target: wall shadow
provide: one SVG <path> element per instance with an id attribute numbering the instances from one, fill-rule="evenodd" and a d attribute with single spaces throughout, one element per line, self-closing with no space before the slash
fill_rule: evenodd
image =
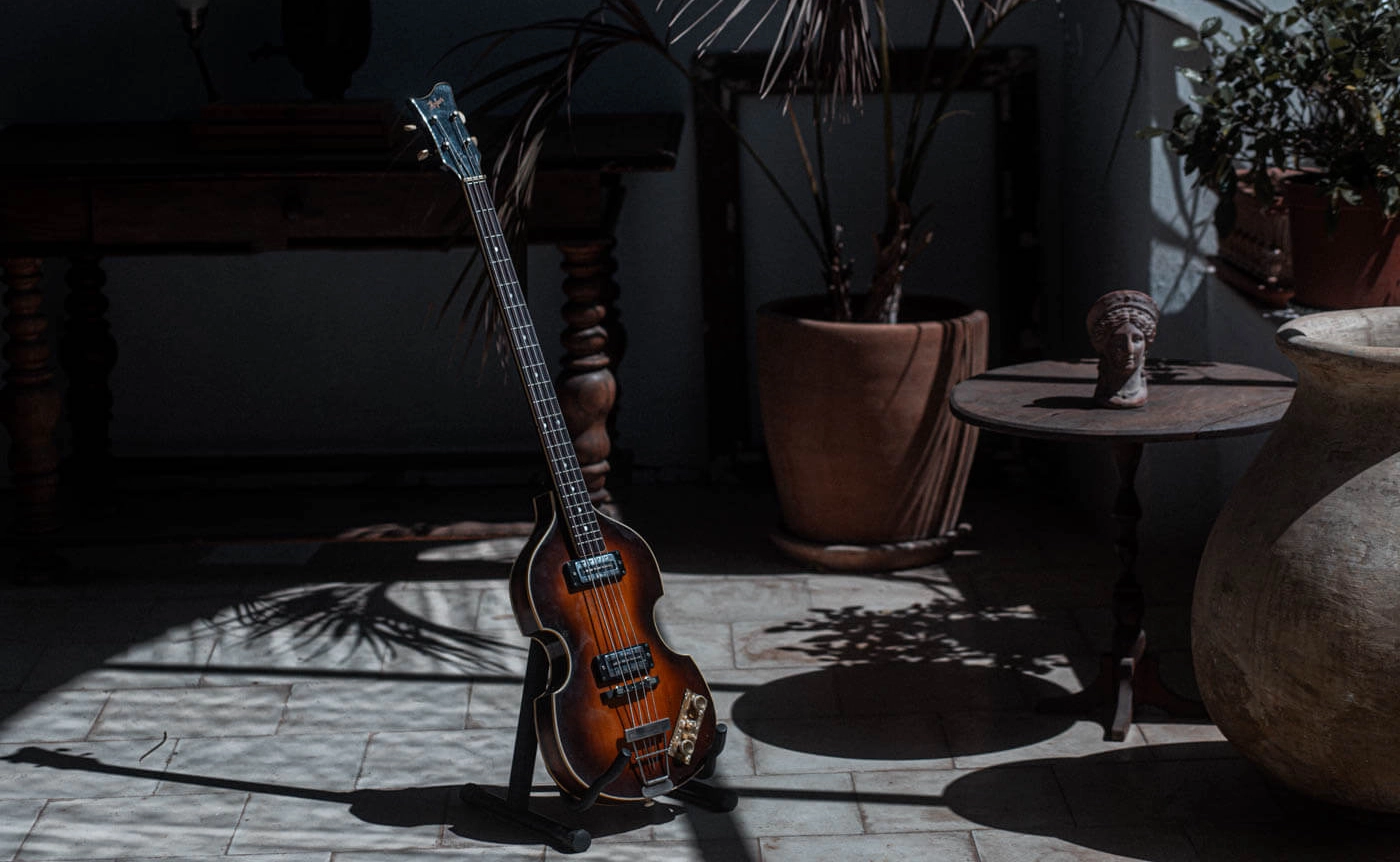
<path id="1" fill-rule="evenodd" d="M 1162 862 L 1181 858 L 1183 848 L 1194 858 L 1221 860 L 1254 859 L 1299 860 L 1400 860 L 1399 819 L 1334 807 L 1302 797 L 1271 781 L 1225 742 L 1194 742 L 1148 746 L 1145 759 L 1126 758 L 1118 752 L 1016 761 L 982 769 L 955 780 L 944 789 L 941 801 L 952 812 L 980 826 L 1046 836 L 1116 857 Z M 1005 803 L 1025 791 L 1028 770 L 1048 770 L 1064 793 L 1067 817 L 1041 815 Z"/>
<path id="2" fill-rule="evenodd" d="M 938 725 L 937 713 L 952 709 L 987 708 L 1013 700 L 1044 698 L 1068 693 L 1062 687 L 1011 668 L 982 667 L 951 661 L 921 663 L 901 662 L 831 667 L 790 676 L 748 690 L 734 702 L 732 722 L 751 738 L 786 750 L 836 758 L 893 761 L 914 761 L 949 757 L 950 747 Z M 1047 715 L 1034 722 L 998 722 L 996 733 L 978 737 L 975 742 L 962 744 L 956 754 L 968 755 L 1013 749 L 1056 737 L 1075 723 L 1076 717 Z M 852 732 L 853 722 L 880 721 L 879 733 Z"/>
<path id="3" fill-rule="evenodd" d="M 458 837 L 489 844 L 526 845 L 542 843 L 541 836 L 485 810 L 475 809 L 460 800 L 458 784 L 386 789 L 365 789 L 350 791 L 331 791 L 312 787 L 249 781 L 229 777 L 120 766 L 89 756 L 73 754 L 67 750 L 28 746 L 17 749 L 0 760 L 44 768 L 124 776 L 201 787 L 312 800 L 346 806 L 350 814 L 368 824 L 405 828 L 429 825 L 445 825 Z M 531 800 L 531 809 L 547 817 L 585 829 L 595 837 L 622 834 L 675 819 L 682 807 L 663 801 L 650 806 L 599 806 L 584 812 L 573 811 L 557 794 Z M 504 797 L 505 787 L 486 785 L 483 789 Z M 550 791 L 554 788 L 536 787 L 534 791 Z"/>
<path id="4" fill-rule="evenodd" d="M 1400 859 L 1396 819 L 1332 807 L 1296 796 L 1270 782 L 1224 742 L 1194 742 L 1149 746 L 1131 759 L 1118 752 L 1012 761 L 966 773 L 937 791 L 833 791 L 747 785 L 737 790 L 742 800 L 777 799 L 792 802 L 859 802 L 871 816 L 917 817 L 920 808 L 946 828 L 949 815 L 966 822 L 966 826 L 1054 838 L 1066 844 L 1141 862 L 1172 862 L 1184 858 L 1231 859 L 1260 858 L 1319 861 L 1363 859 L 1385 862 Z M 539 836 L 459 803 L 455 785 L 340 792 L 216 776 L 122 767 L 55 749 L 25 747 L 2 758 L 7 762 L 154 779 L 198 786 L 316 800 L 344 806 L 362 822 L 397 828 L 443 823 L 458 837 L 495 844 L 539 844 Z M 598 807 L 583 813 L 572 812 L 558 796 L 531 801 L 540 813 L 586 829 L 594 836 L 616 835 L 675 820 L 683 808 L 663 800 L 652 806 Z M 1052 799 L 1033 792 L 1037 773 L 1061 793 Z M 725 845 L 723 859 L 735 859 L 736 846 Z M 705 820 L 727 815 L 695 814 Z M 707 842 L 697 844 L 705 859 Z"/>

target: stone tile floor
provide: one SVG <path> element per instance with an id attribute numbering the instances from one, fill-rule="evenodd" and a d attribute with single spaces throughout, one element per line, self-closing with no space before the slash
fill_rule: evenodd
<path id="1" fill-rule="evenodd" d="M 730 737 L 714 781 L 740 795 L 736 810 L 717 814 L 672 802 L 569 813 L 536 769 L 536 807 L 591 831 L 593 857 L 611 860 L 959 860 L 1006 862 L 1089 860 L 1400 860 L 1400 832 L 1316 808 L 1272 786 L 1206 722 L 1175 722 L 1145 709 L 1124 743 L 1105 742 L 1098 721 L 1037 714 L 1036 699 L 1081 689 L 1091 678 L 1112 622 L 1107 603 L 1115 565 L 1104 526 L 1061 502 L 1012 489 L 974 490 L 965 512 L 976 528 L 962 551 L 942 566 L 855 576 L 804 571 L 780 558 L 765 539 L 773 508 L 766 496 L 725 487 L 654 486 L 632 488 L 622 514 L 650 540 L 663 566 L 667 596 L 657 615 L 674 646 L 697 657 Z M 202 541 L 98 541 L 71 548 L 72 573 L 49 585 L 0 587 L 0 860 L 237 860 L 257 862 L 560 858 L 564 853 L 458 800 L 463 781 L 501 788 L 508 779 L 525 648 L 511 618 L 505 578 L 520 538 L 462 542 L 328 542 L 315 521 L 391 520 L 394 504 L 292 503 L 282 494 L 279 504 L 306 526 L 272 542 L 207 534 Z M 1191 554 L 1144 553 L 1150 631 L 1171 685 L 1193 692 L 1187 641 Z M 469 488 L 443 504 L 491 509 L 492 495 Z"/>

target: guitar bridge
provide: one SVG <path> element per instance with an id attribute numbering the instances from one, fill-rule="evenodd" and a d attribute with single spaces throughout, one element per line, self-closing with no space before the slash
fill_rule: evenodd
<path id="1" fill-rule="evenodd" d="M 639 699 L 659 686 L 659 679 L 653 675 L 617 686 L 605 692 L 602 696 L 605 703 L 610 706 L 616 706 L 622 703 Z"/>

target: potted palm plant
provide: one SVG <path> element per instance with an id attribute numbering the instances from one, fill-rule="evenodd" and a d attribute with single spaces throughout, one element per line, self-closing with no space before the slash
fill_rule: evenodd
<path id="1" fill-rule="evenodd" d="M 1235 226 L 1239 201 L 1286 207 L 1296 302 L 1309 306 L 1333 309 L 1400 304 L 1400 160 L 1400 5 L 1372 0 L 1300 0 L 1294 7 L 1266 14 L 1234 35 L 1216 17 L 1203 21 L 1197 38 L 1180 38 L 1176 47 L 1205 54 L 1204 66 L 1181 68 L 1181 74 L 1201 89 L 1193 103 L 1179 108 L 1170 129 L 1159 130 L 1197 184 L 1219 194 L 1215 223 L 1222 238 Z M 1237 185 L 1250 193 L 1238 196 Z"/>
<path id="2" fill-rule="evenodd" d="M 986 367 L 989 323 L 985 312 L 905 290 L 909 267 L 929 243 L 930 212 L 914 208 L 915 192 L 931 167 L 932 141 L 951 114 L 949 104 L 993 34 L 1024 0 L 936 0 L 928 5 L 914 84 L 907 99 L 896 99 L 890 67 L 896 48 L 884 0 L 724 0 L 712 4 L 668 3 L 678 8 L 661 27 L 633 0 L 602 0 L 591 12 L 479 35 L 466 45 L 492 49 L 518 36 L 558 35 L 553 46 L 470 78 L 460 100 L 481 114 L 513 109 L 515 118 L 494 162 L 497 201 L 509 226 L 528 209 L 533 168 L 548 123 L 566 104 L 574 82 L 601 58 L 618 47 L 649 49 L 681 75 L 700 76 L 697 68 L 676 55 L 675 45 L 689 40 L 694 51 L 712 51 L 731 34 L 742 48 L 763 33 L 767 56 L 760 92 L 790 121 L 792 146 L 782 153 L 760 152 L 734 123 L 729 129 L 773 188 L 814 255 L 809 295 L 766 305 L 759 314 L 757 366 L 761 415 L 784 524 L 776 537 L 785 551 L 831 568 L 892 568 L 938 559 L 950 550 L 977 432 L 953 419 L 945 403 L 951 386 Z M 880 199 L 884 214 L 863 279 L 857 283 L 825 156 L 826 143 L 846 112 L 859 111 L 865 100 L 878 101 L 884 135 L 870 160 L 883 166 L 882 180 L 868 192 Z M 800 163 L 809 196 L 788 194 L 772 169 L 781 159 Z M 956 46 L 951 70 L 934 62 Z"/>
<path id="3" fill-rule="evenodd" d="M 914 86 L 903 104 L 895 98 L 895 49 L 884 2 L 809 2 L 786 3 L 783 24 L 772 34 L 760 88 L 790 120 L 791 146 L 785 152 L 754 153 L 756 161 L 797 163 L 809 198 L 801 204 L 779 193 L 814 255 L 813 271 L 821 276 L 803 294 L 761 306 L 756 327 L 758 402 L 782 520 L 773 538 L 790 556 L 831 569 L 894 568 L 935 560 L 950 551 L 977 434 L 950 415 L 946 399 L 953 385 L 986 368 L 990 325 L 986 312 L 905 288 L 909 269 L 930 241 L 930 211 L 915 208 L 915 193 L 929 163 L 933 137 L 949 114 L 949 104 L 989 39 L 1017 3 L 1012 0 L 964 8 L 955 0 L 930 5 L 924 42 L 915 52 Z M 847 215 L 837 211 L 826 153 L 828 138 L 839 133 L 843 114 L 860 108 L 864 100 L 877 101 L 882 134 L 868 161 L 882 166 L 881 182 L 868 190 L 882 203 L 883 217 L 869 245 L 862 237 L 855 256 L 847 249 Z M 953 64 L 935 79 L 937 45 L 951 33 L 958 41 Z M 703 50 L 746 21 L 732 14 L 700 40 Z M 859 280 L 851 257 L 864 258 Z M 729 11 L 739 14 L 750 4 L 740 1 Z"/>

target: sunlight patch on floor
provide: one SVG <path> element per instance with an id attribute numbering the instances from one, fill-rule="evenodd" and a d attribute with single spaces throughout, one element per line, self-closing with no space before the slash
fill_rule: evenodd
<path id="1" fill-rule="evenodd" d="M 526 541 L 526 537 L 502 537 L 473 542 L 429 548 L 419 553 L 416 559 L 421 562 L 461 562 L 466 561 L 511 562 L 518 556 Z"/>

